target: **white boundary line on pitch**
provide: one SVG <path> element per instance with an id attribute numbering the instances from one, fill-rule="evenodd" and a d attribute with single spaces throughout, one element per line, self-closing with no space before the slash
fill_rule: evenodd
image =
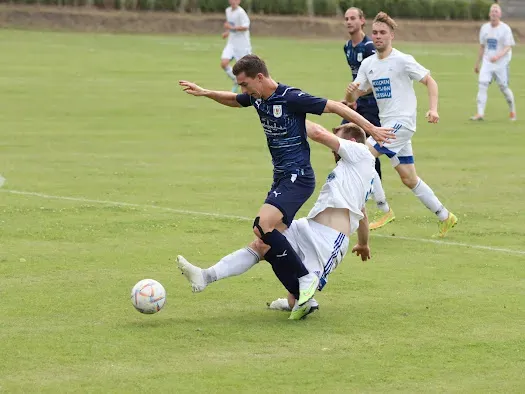
<path id="1" fill-rule="evenodd" d="M 0 189 L 1 192 L 19 195 L 38 197 L 40 198 L 70 201 L 115 206 L 129 207 L 145 209 L 155 209 L 179 214 L 190 215 L 205 216 L 219 218 L 249 221 L 253 218 L 242 216 L 206 212 L 178 209 L 153 205 L 131 203 L 103 200 L 90 199 L 79 197 L 58 196 L 45 194 L 36 192 L 21 191 L 5 189 Z M 525 251 L 480 245 L 470 244 L 458 242 L 453 242 L 419 238 L 406 237 L 402 236 L 390 236 L 378 234 L 372 234 L 373 236 L 388 239 L 395 239 L 423 243 L 429 243 L 439 245 L 453 246 L 504 253 L 520 255 L 525 255 Z"/>

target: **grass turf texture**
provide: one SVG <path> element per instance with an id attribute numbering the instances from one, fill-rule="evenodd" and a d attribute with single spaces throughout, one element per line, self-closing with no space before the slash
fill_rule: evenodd
<path id="1" fill-rule="evenodd" d="M 218 65 L 223 42 L 215 37 L 124 36 L 4 31 L 0 32 L 0 123 L 0 172 L 8 181 L 0 193 L 0 286 L 2 293 L 0 392 L 138 392 L 151 389 L 163 392 L 524 392 L 525 336 L 523 329 L 525 258 L 523 254 L 376 236 L 394 235 L 428 240 L 437 229 L 436 220 L 401 183 L 387 160 L 383 160 L 385 188 L 398 220 L 371 237 L 373 260 L 365 264 L 349 254 L 317 298 L 322 309 L 303 322 L 287 322 L 287 314 L 265 310 L 265 302 L 285 294 L 265 262 L 241 277 L 215 283 L 203 293 L 194 296 L 173 263 L 179 252 L 198 265 L 208 266 L 252 240 L 251 221 L 155 209 L 147 205 L 253 218 L 271 183 L 271 167 L 263 133 L 253 109 L 226 109 L 208 100 L 190 97 L 179 90 L 177 79 L 189 79 L 207 87 L 229 90 L 231 84 Z M 491 85 L 485 123 L 472 123 L 467 120 L 475 111 L 477 80 L 473 72 L 476 46 L 398 44 L 400 48 L 431 69 L 440 86 L 440 124 L 425 124 L 423 117 L 428 102 L 423 86 L 416 86 L 420 104 L 419 123 L 414 145 L 418 172 L 461 221 L 446 241 L 524 251 L 523 220 L 525 178 L 522 171 L 523 122 L 509 123 L 507 105 L 497 88 Z M 254 50 L 267 60 L 273 78 L 317 95 L 340 99 L 351 76 L 342 53 L 342 42 L 254 38 Z M 162 282 L 168 293 L 167 306 L 158 314 L 149 317 L 135 312 L 129 300 L 129 290 L 138 280 L 150 277 Z M 516 49 L 510 79 L 518 105 L 518 117 L 524 114 L 525 74 L 516 66 L 525 59 L 525 51 Z M 312 159 L 320 187 L 333 165 L 330 151 L 312 143 Z M 24 191 L 84 199 L 128 202 L 137 206 L 121 206 L 8 193 Z M 335 114 L 311 118 L 330 128 L 340 123 Z M 299 214 L 307 214 L 317 192 Z"/>

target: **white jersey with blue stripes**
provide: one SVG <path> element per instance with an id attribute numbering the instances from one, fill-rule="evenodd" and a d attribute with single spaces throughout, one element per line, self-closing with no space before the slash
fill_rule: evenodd
<path id="1" fill-rule="evenodd" d="M 397 123 L 412 131 L 416 131 L 417 105 L 417 100 L 412 81 L 420 81 L 431 72 L 420 64 L 410 55 L 405 54 L 393 48 L 391 53 L 386 58 L 381 59 L 375 54 L 365 59 L 362 63 L 355 82 L 360 84 L 359 89 L 365 92 L 372 88 L 379 110 L 379 118 L 383 127 L 392 127 Z"/>
<path id="2" fill-rule="evenodd" d="M 371 192 L 372 183 L 375 173 L 375 159 L 367 147 L 363 144 L 339 138 L 340 146 L 337 153 L 341 158 L 338 162 L 334 170 L 329 174 L 325 183 L 314 206 L 308 214 L 307 218 L 313 218 L 328 208 L 341 208 L 350 210 L 351 224 L 351 232 L 356 231 L 360 220 L 364 217 L 362 211 Z"/>

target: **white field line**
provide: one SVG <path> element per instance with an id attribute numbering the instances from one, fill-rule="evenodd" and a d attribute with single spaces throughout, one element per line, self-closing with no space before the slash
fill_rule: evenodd
<path id="1" fill-rule="evenodd" d="M 251 221 L 253 218 L 243 216 L 224 214 L 178 209 L 153 205 L 143 204 L 138 204 L 123 202 L 103 200 L 90 199 L 79 197 L 59 196 L 51 195 L 35 192 L 21 191 L 5 189 L 0 189 L 1 192 L 19 195 L 38 197 L 40 198 L 70 201 L 85 203 L 98 204 L 112 206 L 130 207 L 144 209 L 154 209 L 186 215 L 205 216 L 226 219 L 232 219 L 246 221 Z M 429 239 L 398 236 L 390 236 L 378 234 L 373 234 L 371 236 L 389 239 L 395 239 L 421 243 L 429 243 L 439 245 L 460 247 L 519 255 L 525 255 L 525 250 L 519 250 L 464 243 Z"/>

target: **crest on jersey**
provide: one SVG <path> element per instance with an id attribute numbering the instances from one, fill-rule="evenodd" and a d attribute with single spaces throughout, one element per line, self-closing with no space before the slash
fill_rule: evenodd
<path id="1" fill-rule="evenodd" d="M 275 118 L 280 118 L 282 115 L 282 105 L 274 105 L 273 108 L 273 114 Z"/>
<path id="2" fill-rule="evenodd" d="M 363 52 L 362 54 L 361 52 L 357 54 L 357 60 L 358 62 L 362 62 L 363 58 Z"/>

